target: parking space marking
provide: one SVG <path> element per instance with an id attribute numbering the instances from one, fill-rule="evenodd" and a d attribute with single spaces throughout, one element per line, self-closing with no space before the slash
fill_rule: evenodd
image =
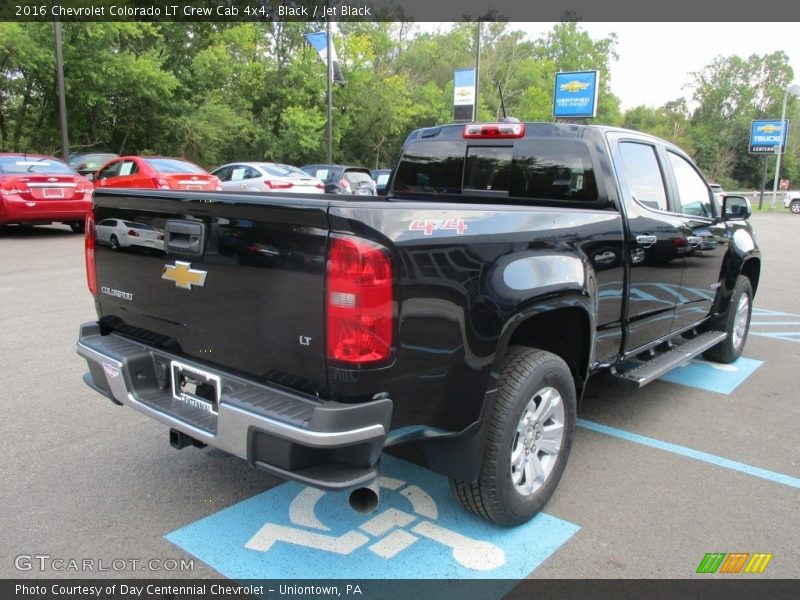
<path id="1" fill-rule="evenodd" d="M 447 479 L 443 476 L 390 456 L 382 457 L 381 504 L 373 515 L 358 515 L 349 508 L 346 493 L 321 492 L 294 482 L 287 482 L 166 535 L 167 539 L 230 579 L 278 579 L 307 578 L 309 573 L 320 579 L 498 579 L 497 598 L 501 597 L 532 572 L 581 528 L 542 512 L 528 523 L 512 529 L 501 528 L 466 512 L 452 497 Z"/>
<path id="2" fill-rule="evenodd" d="M 750 334 L 753 335 L 788 341 L 796 343 L 800 343 L 800 314 L 789 313 L 758 308 L 754 308 L 752 314 L 750 329 Z"/>
<path id="3" fill-rule="evenodd" d="M 577 426 L 596 432 L 647 446 L 690 458 L 717 466 L 785 485 L 800 490 L 800 478 L 794 477 L 736 461 L 687 447 L 644 436 L 591 421 L 578 418 Z"/>
<path id="4" fill-rule="evenodd" d="M 672 370 L 659 379 L 674 383 L 729 395 L 762 365 L 762 361 L 741 357 L 732 364 L 724 364 L 711 362 L 698 359 L 694 359 Z"/>

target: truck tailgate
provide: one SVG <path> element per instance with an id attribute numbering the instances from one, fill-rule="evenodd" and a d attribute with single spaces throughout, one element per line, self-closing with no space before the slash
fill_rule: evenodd
<path id="1" fill-rule="evenodd" d="M 328 202 L 321 198 L 288 199 L 277 195 L 274 202 L 246 195 L 218 193 L 211 196 L 190 192 L 103 190 L 95 195 L 95 223 L 99 229 L 109 218 L 152 227 L 159 231 L 160 245 L 137 243 L 136 231 L 128 232 L 127 245 L 102 240 L 98 234 L 95 255 L 100 321 L 118 333 L 202 363 L 240 373 L 258 381 L 277 383 L 312 394 L 322 394 L 326 388 L 324 334 L 324 295 L 328 225 Z"/>

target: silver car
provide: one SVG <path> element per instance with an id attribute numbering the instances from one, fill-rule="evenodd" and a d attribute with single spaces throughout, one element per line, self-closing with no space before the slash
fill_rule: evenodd
<path id="1" fill-rule="evenodd" d="M 114 250 L 136 246 L 164 252 L 164 232 L 147 224 L 111 218 L 100 221 L 95 228 L 96 241 L 101 244 L 108 244 Z"/>
<path id="2" fill-rule="evenodd" d="M 324 193 L 324 185 L 322 181 L 295 167 L 278 163 L 262 162 L 242 162 L 227 164 L 219 167 L 211 173 L 220 179 L 223 191 L 249 191 L 268 192 L 272 191 L 292 193 Z"/>

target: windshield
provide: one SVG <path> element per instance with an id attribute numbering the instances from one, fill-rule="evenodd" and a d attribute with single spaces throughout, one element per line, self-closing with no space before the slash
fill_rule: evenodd
<path id="1" fill-rule="evenodd" d="M 24 175 L 31 174 L 52 174 L 75 175 L 76 172 L 63 163 L 54 159 L 18 156 L 20 157 L 0 157 L 0 174 Z"/>

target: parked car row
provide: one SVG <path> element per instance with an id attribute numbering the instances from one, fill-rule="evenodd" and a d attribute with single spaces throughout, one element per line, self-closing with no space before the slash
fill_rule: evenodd
<path id="1" fill-rule="evenodd" d="M 91 199 L 94 188 L 136 188 L 174 190 L 304 193 L 328 193 L 363 196 L 384 195 L 391 171 L 387 169 L 370 170 L 362 167 L 333 164 L 310 164 L 300 168 L 275 162 L 240 162 L 225 164 L 209 172 L 186 159 L 157 156 L 120 155 L 104 152 L 81 152 L 70 155 L 68 165 L 52 156 L 17 153 L 0 153 L 0 226 L 8 224 L 46 224 L 54 222 L 64 222 L 77 232 L 83 232 L 85 217 L 92 207 Z M 132 246 L 143 246 L 156 249 L 163 248 L 163 241 L 144 234 L 142 224 L 121 223 L 103 225 L 104 230 L 98 230 L 98 239 L 117 249 Z"/>
<path id="2" fill-rule="evenodd" d="M 385 191 L 390 170 L 377 170 L 373 172 L 363 167 L 328 164 L 307 165 L 300 168 L 275 162 L 238 162 L 222 165 L 209 173 L 193 163 L 182 159 L 144 156 L 122 156 L 99 153 L 74 154 L 71 160 L 75 168 L 93 178 L 97 187 L 203 190 L 220 190 L 241 192 L 328 193 L 360 195 L 376 195 L 379 189 Z M 100 167 L 96 165 L 104 158 L 108 159 Z M 94 171 L 88 171 L 94 166 Z"/>

